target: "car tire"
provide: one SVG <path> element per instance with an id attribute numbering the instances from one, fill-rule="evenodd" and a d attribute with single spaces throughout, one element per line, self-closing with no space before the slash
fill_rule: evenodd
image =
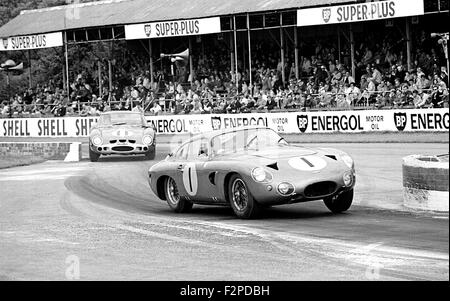
<path id="1" fill-rule="evenodd" d="M 89 148 L 89 158 L 91 162 L 97 162 L 99 160 L 100 154 L 97 153 L 93 151 Z"/>
<path id="2" fill-rule="evenodd" d="M 156 149 L 155 151 L 155 146 L 151 146 L 145 155 L 145 158 L 148 160 L 153 160 L 155 159 Z"/>
<path id="3" fill-rule="evenodd" d="M 334 213 L 340 213 L 348 210 L 350 207 L 352 203 L 354 194 L 354 190 L 352 189 L 345 192 L 344 192 L 337 196 L 325 198 L 324 201 L 325 204 L 330 211 Z"/>
<path id="4" fill-rule="evenodd" d="M 169 206 L 172 210 L 178 213 L 182 213 L 187 212 L 191 210 L 193 206 L 193 203 L 189 201 L 185 200 L 180 197 L 178 193 L 178 189 L 175 180 L 172 178 L 168 177 L 165 181 L 164 186 L 164 190 L 166 199 Z"/>
<path id="5" fill-rule="evenodd" d="M 257 217 L 260 213 L 261 207 L 256 201 L 251 194 L 245 182 L 240 175 L 235 174 L 231 176 L 228 187 L 228 194 L 229 202 L 235 214 L 238 218 L 245 219 L 249 219 Z"/>

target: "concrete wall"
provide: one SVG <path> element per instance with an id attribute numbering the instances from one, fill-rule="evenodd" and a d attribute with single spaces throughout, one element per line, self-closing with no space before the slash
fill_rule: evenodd
<path id="1" fill-rule="evenodd" d="M 54 160 L 64 160 L 68 154 L 70 150 L 72 143 L 62 142 L 64 143 L 50 142 L 0 142 L 0 153 L 8 153 L 16 155 L 27 155 L 40 156 L 45 159 Z"/>

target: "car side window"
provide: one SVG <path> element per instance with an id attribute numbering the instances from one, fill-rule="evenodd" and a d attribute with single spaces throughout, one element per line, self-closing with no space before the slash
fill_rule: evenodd
<path id="1" fill-rule="evenodd" d="M 185 145 L 180 149 L 178 151 L 176 154 L 176 158 L 180 160 L 186 160 L 187 158 L 187 157 L 191 143 L 189 143 Z"/>
<path id="2" fill-rule="evenodd" d="M 201 139 L 199 139 L 192 142 L 191 145 L 190 149 L 188 150 L 188 154 L 187 158 L 188 160 L 192 160 L 203 159 L 208 158 L 209 150 L 208 144 L 209 140 L 205 138 Z"/>

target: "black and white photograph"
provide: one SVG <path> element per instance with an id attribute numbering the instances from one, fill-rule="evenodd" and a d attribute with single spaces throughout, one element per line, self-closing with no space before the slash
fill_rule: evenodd
<path id="1" fill-rule="evenodd" d="M 173 285 L 172 295 L 207 300 L 237 297 L 276 297 L 282 283 L 290 285 L 318 282 L 449 282 L 449 75 L 448 38 L 449 0 L 18 0 L 0 0 L 0 282 L 29 282 L 141 281 Z"/>

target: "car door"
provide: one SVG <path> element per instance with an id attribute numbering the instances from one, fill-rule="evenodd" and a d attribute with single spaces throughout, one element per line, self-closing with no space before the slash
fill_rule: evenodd
<path id="1" fill-rule="evenodd" d="M 186 198 L 197 201 L 204 202 L 209 202 L 213 200 L 208 190 L 208 184 L 210 184 L 208 180 L 208 172 L 205 168 L 205 164 L 209 161 L 209 148 L 208 144 L 209 140 L 204 138 L 192 141 L 187 149 L 187 155 L 184 161 L 180 161 L 177 168 L 179 172 L 178 180 L 181 184 Z"/>
<path id="2" fill-rule="evenodd" d="M 173 158 L 171 163 L 170 172 L 169 176 L 175 180 L 180 196 L 189 198 L 189 194 L 186 189 L 186 185 L 184 183 L 183 178 L 183 174 L 184 168 L 187 162 L 187 157 L 192 143 L 187 143 L 183 145 L 174 153 Z"/>

